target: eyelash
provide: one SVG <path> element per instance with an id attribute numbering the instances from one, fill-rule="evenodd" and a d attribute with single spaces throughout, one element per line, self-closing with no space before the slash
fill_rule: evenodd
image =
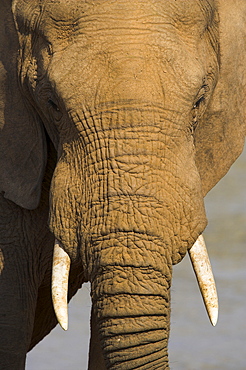
<path id="1" fill-rule="evenodd" d="M 205 97 L 205 95 L 207 88 L 206 86 L 203 86 L 201 90 L 203 91 L 203 93 L 195 103 L 193 106 L 192 115 L 191 131 L 192 133 L 193 134 L 199 122 L 199 119 L 202 115 L 203 111 L 201 111 L 203 104 L 205 108 L 206 95 Z"/>
<path id="2" fill-rule="evenodd" d="M 60 112 L 60 110 L 58 106 L 50 99 L 48 99 L 48 102 L 49 104 L 55 111 Z"/>
<path id="3" fill-rule="evenodd" d="M 57 123 L 58 122 L 61 120 L 62 116 L 62 112 L 58 105 L 50 98 L 47 101 L 49 110 L 51 115 Z"/>
<path id="4" fill-rule="evenodd" d="M 193 107 L 194 109 L 198 109 L 201 104 L 205 101 L 205 97 L 203 94 L 196 102 Z"/>

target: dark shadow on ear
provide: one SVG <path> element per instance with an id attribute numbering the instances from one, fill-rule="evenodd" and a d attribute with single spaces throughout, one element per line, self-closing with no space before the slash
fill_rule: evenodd
<path id="1" fill-rule="evenodd" d="M 4 192 L 4 196 L 24 208 L 29 209 L 34 209 L 38 206 L 40 198 L 42 181 L 46 163 L 46 142 L 44 132 L 40 118 L 32 108 L 27 106 L 20 91 L 17 74 L 17 62 L 19 45 L 11 10 L 11 2 L 3 2 L 0 6 L 0 114 L 0 191 Z"/>
<path id="2" fill-rule="evenodd" d="M 220 32 L 221 70 L 218 82 L 207 110 L 202 120 L 197 127 L 195 136 L 196 156 L 196 162 L 202 181 L 204 195 L 225 175 L 233 163 L 242 152 L 244 144 L 246 132 L 246 1 L 219 0 Z"/>

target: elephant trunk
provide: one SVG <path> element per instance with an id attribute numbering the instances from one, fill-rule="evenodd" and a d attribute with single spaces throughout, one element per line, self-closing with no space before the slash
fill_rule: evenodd
<path id="1" fill-rule="evenodd" d="M 180 220 L 183 209 L 181 198 L 188 196 L 182 188 L 176 196 L 175 188 L 181 184 L 174 184 L 174 175 L 179 178 L 180 157 L 172 169 L 171 157 L 175 156 L 171 141 L 167 145 L 168 127 L 173 121 L 164 120 L 161 112 L 141 112 L 126 110 L 117 114 L 114 123 L 129 125 L 123 129 L 115 128 L 112 139 L 108 138 L 105 149 L 107 158 L 106 165 L 103 171 L 104 194 L 98 195 L 98 180 L 90 184 L 94 189 L 90 205 L 90 226 L 85 245 L 88 277 L 92 285 L 92 307 L 95 324 L 107 369 L 150 369 L 168 368 L 167 344 L 169 335 L 170 315 L 170 293 L 172 262 L 181 258 L 182 248 L 185 254 L 187 242 L 191 238 L 185 224 L 181 224 Z M 183 139 L 176 135 L 176 146 Z M 98 179 L 100 175 L 93 171 L 93 177 Z"/>
<path id="2" fill-rule="evenodd" d="M 95 319 L 98 336 L 100 340 L 107 369 L 150 369 L 168 368 L 167 341 L 168 343 L 170 317 L 169 316 L 169 293 L 171 278 L 171 267 L 170 262 L 165 264 L 165 275 L 153 267 L 149 261 L 149 266 L 138 258 L 136 262 L 133 260 L 125 266 L 115 266 L 101 267 L 92 279 L 92 305 L 93 315 Z M 131 243 L 128 236 L 124 235 L 129 244 L 128 248 L 131 248 Z"/>
<path id="3" fill-rule="evenodd" d="M 172 112 L 166 112 L 162 109 L 141 104 L 141 110 L 133 106 L 128 107 L 117 104 L 117 109 L 111 106 L 99 112 L 74 114 L 73 119 L 80 134 L 78 141 L 64 147 L 64 154 L 60 159 L 53 178 L 52 205 L 50 224 L 53 232 L 73 261 L 82 260 L 85 277 L 92 282 L 92 292 L 93 314 L 105 361 L 108 369 L 147 369 L 168 368 L 167 347 L 170 317 L 170 292 L 172 264 L 181 260 L 189 246 L 193 244 L 206 225 L 199 176 L 195 167 L 193 142 L 187 139 L 186 132 L 178 129 L 177 120 L 182 118 Z M 78 148 L 82 151 L 73 161 L 69 158 Z M 70 185 L 75 176 L 77 182 Z M 82 210 L 76 206 L 82 204 Z M 81 182 L 84 186 L 79 190 Z"/>

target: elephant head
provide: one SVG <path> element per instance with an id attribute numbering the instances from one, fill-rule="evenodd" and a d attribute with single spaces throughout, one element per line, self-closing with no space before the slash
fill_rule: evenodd
<path id="1" fill-rule="evenodd" d="M 73 269 L 80 267 L 85 281 L 91 281 L 93 339 L 97 337 L 106 369 L 147 369 L 168 368 L 167 344 L 169 333 L 170 310 L 169 306 L 172 265 L 180 261 L 202 233 L 207 223 L 203 201 L 204 196 L 225 174 L 242 150 L 245 134 L 245 65 L 244 58 L 246 29 L 241 26 L 246 7 L 243 1 L 187 0 L 130 0 L 111 1 L 57 0 L 4 0 L 3 5 L 3 50 L 0 68 L 2 80 L 0 94 L 2 103 L 1 118 L 1 189 L 6 199 L 31 212 L 39 206 L 47 159 L 52 155 L 45 142 L 51 140 L 58 156 L 49 191 L 49 227 Z"/>

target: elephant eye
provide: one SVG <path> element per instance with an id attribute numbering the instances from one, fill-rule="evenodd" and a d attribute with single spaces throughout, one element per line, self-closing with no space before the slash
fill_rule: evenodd
<path id="1" fill-rule="evenodd" d="M 60 112 L 60 110 L 56 103 L 52 102 L 54 101 L 50 99 L 48 99 L 48 103 L 55 111 Z"/>
<path id="2" fill-rule="evenodd" d="M 193 107 L 195 109 L 199 108 L 200 105 L 205 102 L 205 96 L 204 95 L 200 97 L 196 102 Z"/>
<path id="3" fill-rule="evenodd" d="M 61 120 L 62 116 L 62 112 L 56 103 L 50 98 L 49 97 L 48 102 L 50 118 L 53 119 L 58 122 Z"/>
<path id="4" fill-rule="evenodd" d="M 203 113 L 205 105 L 205 100 L 206 100 L 204 95 L 202 95 L 196 102 L 193 106 L 192 115 L 191 132 L 193 134 L 198 124 L 199 120 Z"/>

